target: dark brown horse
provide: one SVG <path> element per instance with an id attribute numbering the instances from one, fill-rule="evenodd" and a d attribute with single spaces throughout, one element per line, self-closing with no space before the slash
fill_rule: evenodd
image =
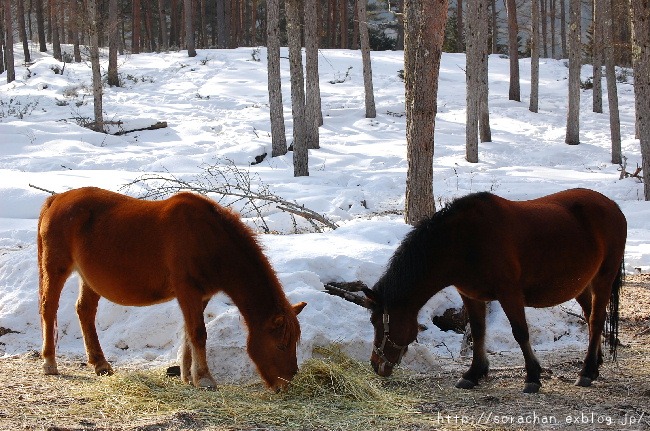
<path id="1" fill-rule="evenodd" d="M 97 374 L 112 374 L 112 368 L 106 360 L 98 340 L 95 324 L 95 317 L 100 296 L 121 305 L 144 306 L 177 299 L 185 321 L 185 338 L 181 356 L 181 378 L 199 387 L 214 387 L 216 383 L 209 371 L 206 358 L 206 331 L 203 312 L 210 298 L 219 291 L 226 293 L 238 307 L 248 326 L 248 352 L 266 384 L 273 389 L 284 387 L 297 371 L 296 344 L 300 336 L 300 327 L 296 316 L 306 304 L 301 303 L 291 306 L 286 299 L 278 279 L 252 233 L 235 214 L 205 197 L 190 193 L 180 193 L 164 201 L 144 201 L 96 188 L 82 188 L 51 196 L 43 205 L 38 226 L 38 254 L 40 285 L 40 308 L 43 337 L 44 374 L 58 374 L 55 356 L 56 318 L 60 295 L 65 282 L 74 269 L 80 275 L 80 292 L 76 307 L 83 335 L 89 363 L 93 365 Z"/>
<path id="2" fill-rule="evenodd" d="M 417 313 L 432 296 L 447 286 L 454 285 L 460 294 L 468 313 L 473 341 L 473 359 L 469 369 L 456 384 L 457 388 L 472 389 L 489 371 L 485 347 L 486 301 L 499 301 L 512 326 L 512 332 L 523 353 L 527 374 L 524 392 L 537 392 L 540 387 L 540 365 L 531 348 L 524 307 L 550 307 L 575 298 L 582 308 L 589 327 L 589 342 L 584 364 L 576 384 L 587 387 L 598 375 L 598 369 L 602 361 L 601 338 L 610 302 L 610 348 L 615 355 L 618 312 L 618 294 L 622 279 L 622 263 L 626 238 L 626 220 L 616 203 L 597 192 L 583 189 L 573 189 L 529 201 L 510 201 L 488 193 L 478 193 L 461 198 L 421 223 L 407 235 L 392 257 L 386 271 L 372 289 L 364 288 L 365 297 L 345 292 L 338 292 L 344 297 L 372 309 L 371 320 L 375 330 L 374 348 L 371 359 L 375 372 L 386 377 L 400 361 L 409 344 L 415 340 L 418 332 Z"/>

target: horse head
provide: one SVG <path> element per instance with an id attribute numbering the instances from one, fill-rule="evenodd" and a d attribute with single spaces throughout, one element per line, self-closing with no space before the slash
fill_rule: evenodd
<path id="1" fill-rule="evenodd" d="M 371 364 L 375 372 L 382 377 L 387 377 L 391 375 L 393 370 L 401 361 L 408 348 L 408 345 L 416 339 L 418 331 L 417 314 L 400 309 L 393 309 L 389 310 L 375 290 L 365 287 L 352 287 L 339 284 L 329 284 L 325 286 L 327 292 L 333 295 L 338 296 L 370 310 L 371 314 L 371 322 L 374 328 L 373 350 L 371 356 Z M 352 292 L 362 292 L 362 295 Z"/>
<path id="2" fill-rule="evenodd" d="M 288 310 L 273 315 L 254 327 L 250 324 L 247 349 L 250 356 L 267 386 L 274 391 L 280 390 L 286 386 L 298 371 L 296 348 L 297 343 L 300 337 L 300 326 L 296 317 L 306 305 L 304 301 L 291 306 Z"/>

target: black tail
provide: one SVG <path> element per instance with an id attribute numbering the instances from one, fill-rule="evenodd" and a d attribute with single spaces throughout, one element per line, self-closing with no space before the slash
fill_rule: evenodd
<path id="1" fill-rule="evenodd" d="M 619 296 L 620 290 L 624 283 L 624 264 L 622 261 L 616 278 L 613 283 L 609 304 L 609 308 L 605 328 L 605 338 L 606 342 L 609 346 L 610 355 L 612 360 L 616 360 L 618 343 L 619 311 Z"/>

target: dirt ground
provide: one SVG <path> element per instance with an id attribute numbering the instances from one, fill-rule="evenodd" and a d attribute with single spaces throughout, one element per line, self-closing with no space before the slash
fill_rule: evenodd
<path id="1" fill-rule="evenodd" d="M 544 368 L 541 392 L 535 395 L 522 395 L 524 373 L 521 355 L 494 355 L 490 358 L 492 367 L 489 377 L 471 392 L 453 389 L 453 384 L 469 363 L 449 363 L 433 374 L 414 376 L 394 382 L 403 389 L 405 384 L 423 396 L 415 414 L 426 419 L 426 426 L 406 425 L 406 429 L 527 429 L 640 430 L 650 429 L 650 274 L 629 276 L 621 295 L 620 344 L 617 363 L 606 361 L 601 368 L 601 375 L 591 388 L 580 388 L 573 385 L 581 365 L 583 352 L 537 352 Z M 77 416 L 75 406 L 84 405 L 85 399 L 74 395 L 74 388 L 86 384 L 96 377 L 79 362 L 60 360 L 61 377 L 42 376 L 39 355 L 34 353 L 0 360 L 0 430 L 48 430 L 52 431 L 93 430 L 123 430 L 137 431 L 226 429 L 205 424 L 191 412 L 166 413 L 142 423 L 120 424 L 98 412 L 93 416 Z M 253 429 L 272 429 L 262 425 Z M 391 380 L 385 386 L 390 390 Z M 302 429 L 310 429 L 306 423 Z"/>

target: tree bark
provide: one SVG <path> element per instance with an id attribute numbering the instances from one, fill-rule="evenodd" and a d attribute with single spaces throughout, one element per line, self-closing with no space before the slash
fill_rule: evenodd
<path id="1" fill-rule="evenodd" d="M 318 60 L 317 9 L 316 2 L 320 0 L 304 0 L 305 4 L 304 11 L 304 32 L 306 56 L 306 103 L 305 132 L 308 149 L 315 149 L 320 148 L 319 141 L 319 127 L 322 123 L 321 100 L 319 81 Z"/>
<path id="2" fill-rule="evenodd" d="M 89 35 L 90 43 L 89 45 L 92 74 L 94 109 L 94 121 L 92 129 L 98 132 L 104 132 L 103 125 L 103 108 L 102 104 L 103 92 L 101 77 L 101 72 L 99 58 L 99 45 L 98 22 L 98 16 L 96 0 L 87 0 L 86 8 L 89 19 Z"/>
<path id="3" fill-rule="evenodd" d="M 472 0 L 468 3 L 466 33 L 466 154 L 465 159 L 471 163 L 476 163 L 479 161 L 478 150 L 478 126 L 479 118 L 478 114 L 479 102 L 480 76 L 480 53 L 479 42 L 483 35 L 480 32 L 479 20 L 481 19 L 481 0 Z"/>
<path id="4" fill-rule="evenodd" d="M 107 75 L 107 82 L 109 86 L 120 86 L 117 64 L 119 39 L 118 28 L 119 19 L 118 16 L 118 0 L 109 0 L 109 18 L 107 24 L 108 28 L 109 48 L 109 61 Z"/>
<path id="5" fill-rule="evenodd" d="M 45 29 L 45 22 L 43 6 L 43 0 L 31 0 L 35 2 L 35 8 L 37 23 L 37 29 L 40 51 L 41 52 L 47 52 L 46 38 Z"/>
<path id="6" fill-rule="evenodd" d="M 308 163 L 308 150 L 305 132 L 305 109 L 304 78 L 302 61 L 300 16 L 301 14 L 300 0 L 285 0 L 285 9 L 287 21 L 287 33 L 289 48 L 289 57 L 291 81 L 292 114 L 293 118 L 293 150 L 294 176 L 309 176 Z"/>
<path id="7" fill-rule="evenodd" d="M 17 20 L 20 37 L 23 46 L 24 60 L 25 63 L 31 63 L 31 57 L 29 47 L 29 43 L 26 28 L 25 17 L 24 0 L 17 0 Z"/>
<path id="8" fill-rule="evenodd" d="M 363 69 L 365 97 L 365 112 L 366 118 L 376 118 L 376 113 L 372 75 L 372 70 L 369 39 L 368 28 L 366 4 L 367 0 L 357 0 L 359 23 L 359 30 Z"/>
<path id="9" fill-rule="evenodd" d="M 619 110 L 618 104 L 617 85 L 615 67 L 613 39 L 613 13 L 610 0 L 603 0 L 603 12 L 604 18 L 603 22 L 604 36 L 604 56 L 607 87 L 607 93 L 609 108 L 610 131 L 611 143 L 611 159 L 613 164 L 622 164 L 621 140 Z"/>
<path id="10" fill-rule="evenodd" d="M 50 23 L 51 27 L 52 35 L 53 57 L 58 60 L 62 61 L 61 43 L 59 21 L 58 16 L 58 2 L 63 0 L 50 0 Z"/>
<path id="11" fill-rule="evenodd" d="M 539 0 L 531 0 L 531 8 L 532 12 L 531 21 L 531 86 L 529 110 L 534 113 L 538 113 L 539 78 L 539 14 Z M 543 2 L 546 0 L 540 0 Z"/>
<path id="12" fill-rule="evenodd" d="M 186 46 L 188 53 L 188 57 L 195 57 L 197 54 L 195 47 L 195 42 L 193 18 L 193 0 L 184 0 L 185 24 L 185 36 Z"/>
<path id="13" fill-rule="evenodd" d="M 465 34 L 464 23 L 463 14 L 464 16 L 463 7 L 463 0 L 456 0 L 456 48 L 457 52 L 465 52 Z"/>
<path id="14" fill-rule="evenodd" d="M 5 53 L 7 83 L 12 83 L 15 79 L 15 67 L 14 63 L 13 40 L 13 31 L 11 7 L 11 0 L 4 0 L 3 4 L 4 8 Z"/>
<path id="15" fill-rule="evenodd" d="M 520 80 L 518 56 L 518 41 L 517 39 L 518 31 L 516 0 L 505 0 L 506 4 L 508 20 L 508 36 L 509 58 L 510 72 L 509 95 L 509 100 L 520 101 Z"/>
<path id="16" fill-rule="evenodd" d="M 159 30 L 161 38 L 160 49 L 162 51 L 167 51 L 169 48 L 169 40 L 167 22 L 167 16 L 165 8 L 165 0 L 158 0 L 159 24 Z"/>
<path id="17" fill-rule="evenodd" d="M 433 215 L 435 211 L 433 192 L 433 166 L 435 118 L 437 110 L 437 98 L 440 63 L 448 5 L 448 0 L 405 0 L 405 91 L 407 154 L 408 167 L 407 171 L 405 209 L 405 221 L 410 224 L 414 224 Z"/>
<path id="18" fill-rule="evenodd" d="M 581 21 L 580 0 L 570 0 L 570 19 L 568 44 L 569 64 L 568 93 L 568 99 L 567 122 L 565 143 L 572 145 L 576 145 L 580 143 L 579 131 L 580 131 L 579 115 L 580 107 L 580 81 L 581 59 L 581 45 L 580 41 L 581 31 Z"/>
<path id="19" fill-rule="evenodd" d="M 141 7 L 140 0 L 133 0 L 132 9 L 132 54 L 139 54 L 141 45 Z"/>
<path id="20" fill-rule="evenodd" d="M 487 11 L 487 0 L 480 0 L 480 12 L 481 18 L 479 21 L 480 32 L 483 40 L 479 40 L 480 59 L 479 70 L 480 77 L 479 82 L 479 130 L 480 142 L 491 142 L 491 131 L 489 109 L 489 104 L 488 63 L 489 59 L 488 50 L 488 35 L 489 31 Z"/>
<path id="21" fill-rule="evenodd" d="M 538 53 L 539 51 L 538 59 L 543 51 L 543 57 L 548 58 L 547 28 L 547 0 L 539 0 L 538 2 L 540 7 L 537 9 L 538 17 L 538 25 L 537 29 L 539 33 L 539 25 L 541 20 L 541 38 L 538 33 Z M 532 12 L 531 14 L 531 21 L 532 19 Z M 533 11 L 535 10 L 530 6 Z"/>
<path id="22" fill-rule="evenodd" d="M 272 144 L 272 157 L 280 156 L 287 153 L 286 134 L 285 129 L 281 85 L 280 56 L 280 7 L 279 0 L 267 0 L 267 61 L 269 101 L 270 109 L 271 132 Z"/>
<path id="23" fill-rule="evenodd" d="M 560 3 L 560 20 L 561 46 L 562 50 L 561 55 L 562 59 L 567 57 L 567 48 L 566 25 L 566 0 L 558 0 Z"/>
<path id="24" fill-rule="evenodd" d="M 633 51 L 635 104 L 642 158 L 642 170 L 644 186 L 644 197 L 646 201 L 650 201 L 650 6 L 647 0 L 631 0 L 634 43 Z"/>
<path id="25" fill-rule="evenodd" d="M 592 50 L 593 74 L 593 86 L 592 90 L 593 96 L 592 110 L 596 113 L 603 113 L 602 100 L 602 63 L 603 57 L 602 53 L 603 49 L 603 9 L 605 0 L 593 0 L 593 27 Z"/>

